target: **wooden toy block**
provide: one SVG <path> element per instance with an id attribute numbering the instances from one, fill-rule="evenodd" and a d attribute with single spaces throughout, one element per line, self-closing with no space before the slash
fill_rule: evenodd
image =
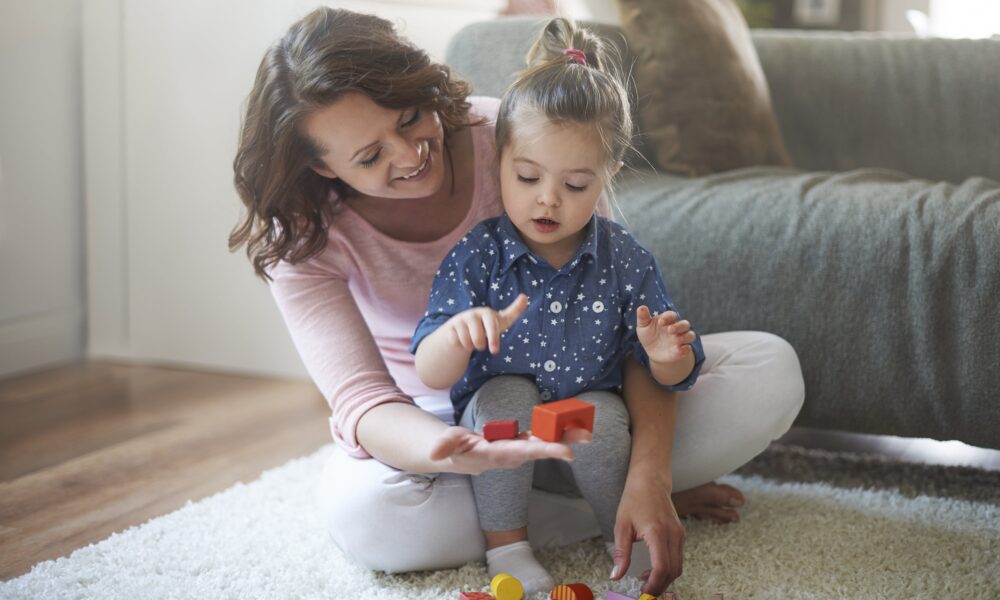
<path id="1" fill-rule="evenodd" d="M 495 600 L 494 596 L 489 593 L 477 591 L 472 591 L 468 592 L 462 592 L 459 597 L 459 600 Z"/>
<path id="2" fill-rule="evenodd" d="M 594 600 L 594 596 L 592 590 L 584 584 L 580 583 L 562 584 L 553 589 L 550 594 L 550 600 Z"/>
<path id="3" fill-rule="evenodd" d="M 532 416 L 531 431 L 534 436 L 549 442 L 560 442 L 566 429 L 581 428 L 593 432 L 595 409 L 593 405 L 576 398 L 570 398 L 554 402 L 539 404 L 534 407 Z"/>
<path id="4" fill-rule="evenodd" d="M 501 573 L 495 576 L 492 580 L 490 586 L 491 591 L 497 600 L 522 600 L 524 592 L 521 583 L 516 578 L 509 574 Z"/>
<path id="5" fill-rule="evenodd" d="M 722 593 L 716 593 L 712 595 L 712 600 L 724 600 L 724 597 Z"/>
<path id="6" fill-rule="evenodd" d="M 507 420 L 496 420 L 486 423 L 483 428 L 483 436 L 486 440 L 491 441 L 505 439 L 513 439 L 517 437 L 519 430 L 519 422 L 515 419 Z"/>

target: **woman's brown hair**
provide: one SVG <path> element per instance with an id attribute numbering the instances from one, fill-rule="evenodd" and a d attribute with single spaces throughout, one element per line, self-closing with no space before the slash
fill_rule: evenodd
<path id="1" fill-rule="evenodd" d="M 398 35 L 390 22 L 375 16 L 323 6 L 292 25 L 286 34 L 267 50 L 257 72 L 254 86 L 246 101 L 237 153 L 234 160 L 235 186 L 247 212 L 228 237 L 231 252 L 246 244 L 246 251 L 257 275 L 269 281 L 268 269 L 283 260 L 295 263 L 320 253 L 325 245 L 332 212 L 331 190 L 340 201 L 355 192 L 341 180 L 321 177 L 309 166 L 320 158 L 319 146 L 302 131 L 305 118 L 313 111 L 329 105 L 346 92 L 362 92 L 384 108 L 401 109 L 417 106 L 436 110 L 441 119 L 447 141 L 448 135 L 467 125 L 469 85 L 452 77 L 448 67 L 432 62 L 426 53 Z"/>

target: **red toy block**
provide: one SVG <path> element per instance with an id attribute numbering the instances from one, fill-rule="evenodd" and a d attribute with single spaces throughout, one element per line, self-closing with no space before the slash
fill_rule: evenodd
<path id="1" fill-rule="evenodd" d="M 592 590 L 584 584 L 580 583 L 566 584 L 559 585 L 550 592 L 550 600 L 594 600 L 594 596 Z"/>
<path id="2" fill-rule="evenodd" d="M 539 404 L 534 407 L 532 416 L 531 431 L 534 436 L 549 442 L 559 442 L 562 438 L 565 431 L 572 428 L 583 428 L 593 433 L 595 407 L 590 403 L 574 398 L 570 398 L 554 402 Z"/>
<path id="3" fill-rule="evenodd" d="M 496 600 L 492 594 L 485 592 L 473 591 L 468 592 L 462 592 L 459 597 L 459 600 Z"/>
<path id="4" fill-rule="evenodd" d="M 484 425 L 482 435 L 486 440 L 491 441 L 505 439 L 513 439 L 517 437 L 519 430 L 519 422 L 515 419 L 507 420 L 496 420 L 488 422 Z"/>

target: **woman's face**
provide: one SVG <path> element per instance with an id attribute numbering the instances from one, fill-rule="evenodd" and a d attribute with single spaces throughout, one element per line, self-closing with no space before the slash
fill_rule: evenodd
<path id="1" fill-rule="evenodd" d="M 415 107 L 400 109 L 388 109 L 380 106 L 362 93 L 353 92 L 344 95 L 333 103 L 312 113 L 304 122 L 305 131 L 320 148 L 321 155 L 312 169 L 324 177 L 340 179 L 359 193 L 369 196 L 387 198 L 422 198 L 432 195 L 440 189 L 445 176 L 443 152 L 443 128 L 437 112 Z"/>

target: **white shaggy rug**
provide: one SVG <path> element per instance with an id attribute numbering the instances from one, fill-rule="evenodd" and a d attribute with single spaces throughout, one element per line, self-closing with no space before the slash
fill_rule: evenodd
<path id="1" fill-rule="evenodd" d="M 722 479 L 743 489 L 748 501 L 739 524 L 724 527 L 688 520 L 684 574 L 672 588 L 682 600 L 707 600 L 713 592 L 724 592 L 726 600 L 751 599 L 1000 598 L 1000 504 L 929 496 L 907 497 L 895 491 L 846 489 L 823 483 L 784 483 L 755 476 L 732 476 Z M 400 599 L 419 600 L 456 599 L 459 591 L 489 589 L 483 564 L 470 564 L 456 570 L 402 575 L 374 574 L 354 565 L 331 544 L 319 523 L 313 502 L 313 485 L 331 448 L 266 472 L 253 483 L 242 484 L 74 552 L 71 556 L 38 564 L 28 574 L 0 584 L 0 598 L 97 598 L 104 599 L 203 598 Z M 586 582 L 601 600 L 608 589 L 638 597 L 638 581 L 630 578 L 609 586 L 610 561 L 596 540 L 538 554 L 558 582 Z"/>

